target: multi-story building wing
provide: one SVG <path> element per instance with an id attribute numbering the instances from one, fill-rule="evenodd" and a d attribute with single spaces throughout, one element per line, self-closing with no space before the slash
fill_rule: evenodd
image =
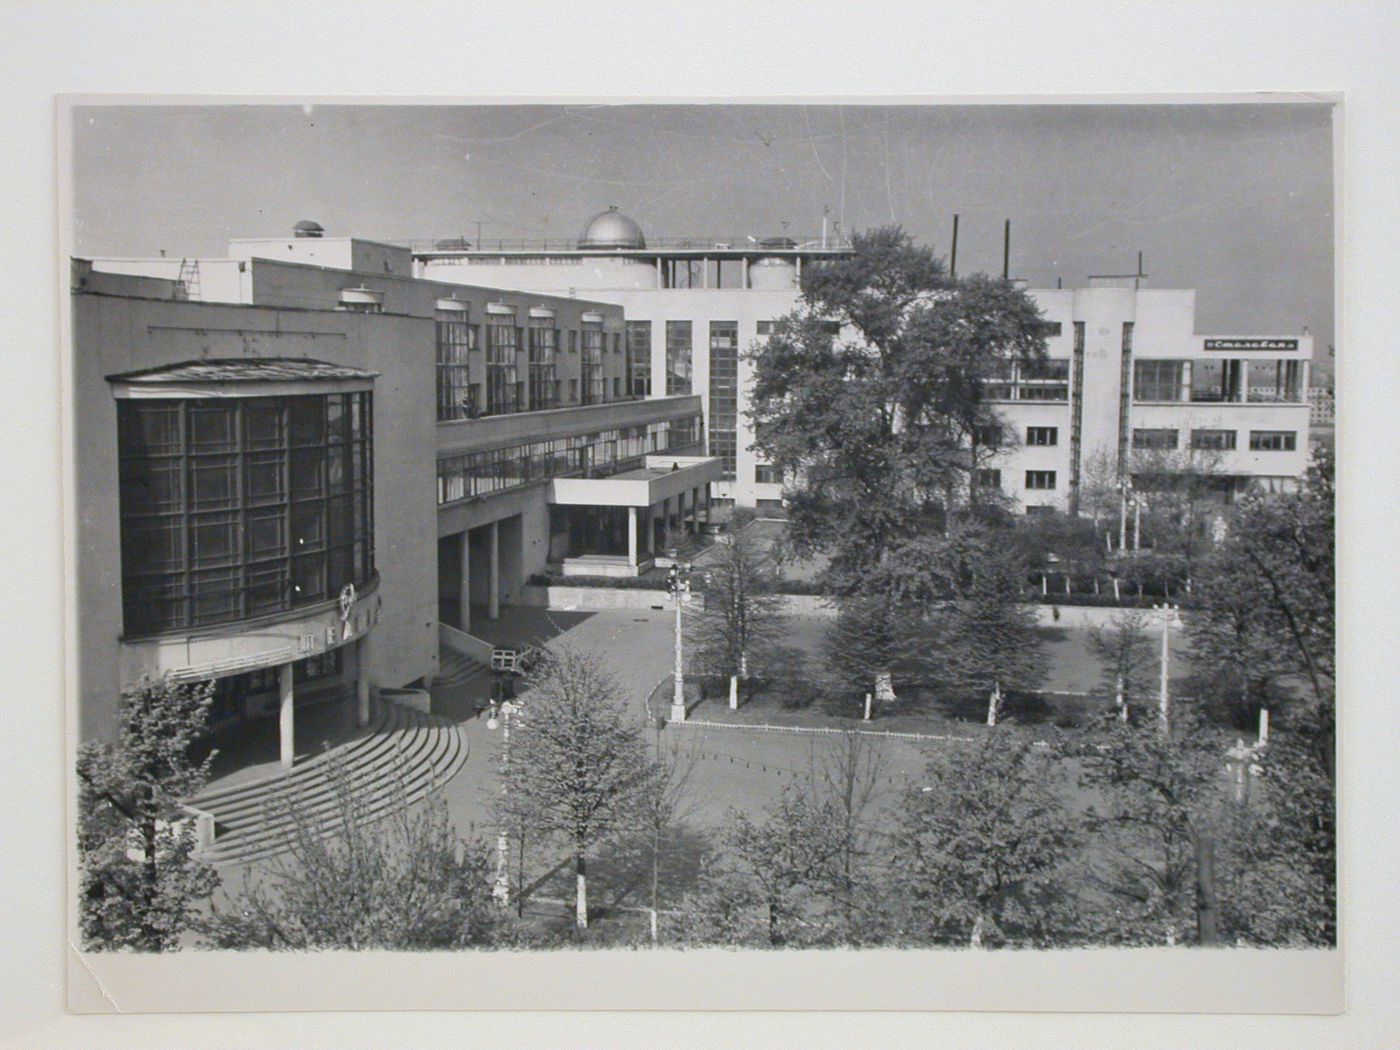
<path id="1" fill-rule="evenodd" d="M 480 656 L 481 643 L 470 635 L 473 614 L 494 619 L 502 605 L 520 600 L 527 577 L 550 568 L 579 573 L 635 574 L 645 569 L 669 533 L 699 524 L 723 465 L 705 457 L 701 399 L 693 394 L 637 399 L 627 382 L 623 309 L 609 302 L 415 279 L 407 248 L 322 235 L 308 223 L 286 240 L 234 241 L 228 259 L 74 260 L 72 302 L 80 734 L 89 739 L 114 732 L 121 690 L 145 676 L 216 682 L 215 726 L 278 714 L 284 763 L 293 760 L 295 709 L 318 700 L 352 703 L 364 722 L 372 686 L 400 686 L 433 678 L 442 645 Z"/>
<path id="2" fill-rule="evenodd" d="M 1145 289 L 1139 276 L 1090 278 L 1088 288 L 1031 291 L 1047 320 L 1048 362 L 1017 366 L 988 392 L 1003 420 L 1004 447 L 988 464 L 1000 477 L 985 477 L 1030 512 L 1042 507 L 1080 513 L 1086 488 L 1122 480 L 1141 493 L 1169 483 L 1171 470 L 1196 470 L 1211 475 L 1224 501 L 1253 484 L 1276 490 L 1294 486 L 1307 465 L 1309 413 L 1307 395 L 1311 336 L 1203 335 L 1195 333 L 1195 292 Z"/>
<path id="3" fill-rule="evenodd" d="M 1202 452 L 1226 497 L 1252 483 L 1285 487 L 1304 472 L 1307 446 L 1307 371 L 1312 349 L 1310 336 L 1204 336 L 1194 333 L 1194 291 L 1145 289 L 1141 276 L 1090 278 L 1087 288 L 1031 291 L 1047 317 L 1049 362 L 1014 366 L 989 391 L 1003 420 L 1000 451 L 990 456 L 973 483 L 999 488 L 1028 511 L 1050 508 L 1077 512 L 1089 472 L 1106 470 L 1145 489 L 1159 479 L 1132 475 L 1141 462 L 1170 463 L 1169 452 Z M 638 396 L 700 395 L 705 417 L 709 453 L 724 463 L 724 479 L 714 487 L 720 497 L 742 505 L 777 505 L 783 479 L 752 450 L 754 435 L 745 414 L 752 374 L 743 352 L 797 305 L 802 266 L 849 252 L 848 246 L 825 239 L 729 237 L 649 242 L 636 222 L 611 208 L 592 219 L 576 243 L 417 244 L 414 253 L 419 274 L 436 279 L 535 289 L 569 295 L 585 293 L 622 305 L 626 314 L 627 387 Z"/>
<path id="4" fill-rule="evenodd" d="M 594 217 L 576 242 L 469 244 L 455 241 L 413 245 L 418 274 L 424 278 L 540 291 L 560 295 L 586 294 L 621 306 L 626 314 L 624 386 L 634 395 L 654 398 L 698 394 L 703 408 L 708 454 L 722 460 L 724 474 L 713 488 L 717 499 L 749 506 L 781 503 L 781 479 L 752 451 L 753 433 L 744 415 L 743 391 L 752 379 L 744 351 L 767 332 L 771 322 L 795 309 L 801 268 L 813 260 L 836 257 L 850 250 L 833 239 L 736 236 L 649 241 L 637 223 L 613 208 Z"/>

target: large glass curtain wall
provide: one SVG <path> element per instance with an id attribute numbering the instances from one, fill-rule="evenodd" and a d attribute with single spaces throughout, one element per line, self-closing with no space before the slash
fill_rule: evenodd
<path id="1" fill-rule="evenodd" d="M 651 350 L 652 326 L 650 321 L 626 321 L 627 350 L 628 391 L 632 397 L 648 397 L 651 393 Z"/>
<path id="2" fill-rule="evenodd" d="M 557 407 L 559 403 L 559 386 L 557 378 L 555 361 L 558 348 L 558 331 L 552 319 L 532 318 L 529 325 L 529 344 L 528 351 L 529 373 L 529 408 L 534 411 Z"/>
<path id="3" fill-rule="evenodd" d="M 607 400 L 606 381 L 604 372 L 605 333 L 601 323 L 593 322 L 584 322 L 582 326 L 581 392 L 583 405 L 597 404 Z"/>
<path id="4" fill-rule="evenodd" d="M 726 478 L 732 480 L 736 472 L 738 367 L 738 323 L 729 321 L 716 321 L 709 324 L 709 454 L 722 459 Z"/>
<path id="5" fill-rule="evenodd" d="M 469 376 L 469 353 L 476 348 L 476 330 L 465 313 L 439 311 L 436 318 L 437 340 L 437 420 L 442 421 L 470 418 L 478 414 L 476 400 Z"/>
<path id="6" fill-rule="evenodd" d="M 520 346 L 520 332 L 513 315 L 489 315 L 486 327 L 486 413 L 491 415 L 510 413 L 520 410 L 522 400 L 517 379 L 517 356 Z"/>
<path id="7" fill-rule="evenodd" d="M 334 599 L 346 583 L 363 583 L 373 574 L 371 394 L 364 392 L 275 398 L 122 401 L 118 403 L 123 607 L 125 633 L 135 635 L 227 622 Z"/>

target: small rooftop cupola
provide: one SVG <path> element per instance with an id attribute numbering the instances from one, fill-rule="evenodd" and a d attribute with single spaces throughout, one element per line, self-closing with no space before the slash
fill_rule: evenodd
<path id="1" fill-rule="evenodd" d="M 293 229 L 293 234 L 294 238 L 321 238 L 324 233 L 323 227 L 318 223 L 312 220 L 301 220 L 296 223 Z"/>
<path id="2" fill-rule="evenodd" d="M 596 215 L 590 220 L 578 244 L 579 249 L 646 249 L 646 242 L 642 229 L 635 221 L 619 212 L 616 206 L 610 206 L 607 210 Z"/>

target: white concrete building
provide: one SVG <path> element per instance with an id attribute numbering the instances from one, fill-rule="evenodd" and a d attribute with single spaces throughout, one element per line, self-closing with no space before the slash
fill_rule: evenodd
<path id="1" fill-rule="evenodd" d="M 1275 488 L 1291 485 L 1305 470 L 1308 446 L 1310 336 L 1233 333 L 1210 336 L 1195 332 L 1195 292 L 1143 288 L 1143 277 L 1091 277 L 1084 288 L 1031 290 L 1050 324 L 1048 366 L 1017 369 L 992 391 L 1003 419 L 1003 449 L 979 480 L 1012 496 L 1021 508 L 1078 511 L 1086 471 L 1107 459 L 1111 470 L 1134 471 L 1134 452 L 1208 454 L 1225 498 L 1254 482 Z M 781 500 L 781 482 L 750 448 L 754 438 L 743 412 L 751 375 L 742 351 L 766 333 L 768 323 L 795 308 L 802 266 L 850 250 L 829 238 L 705 238 L 649 244 L 637 223 L 612 209 L 593 217 L 578 242 L 465 245 L 461 241 L 414 246 L 417 274 L 434 280 L 529 289 L 567 296 L 583 294 L 622 305 L 627 321 L 628 389 L 652 397 L 694 392 L 703 402 L 709 454 L 724 459 L 727 478 L 714 486 L 715 495 L 742 505 L 763 505 Z M 1140 476 L 1134 484 L 1150 488 L 1154 479 Z"/>

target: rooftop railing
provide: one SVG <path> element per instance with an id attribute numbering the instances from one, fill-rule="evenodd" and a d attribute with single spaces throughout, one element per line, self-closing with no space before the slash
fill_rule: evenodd
<path id="1" fill-rule="evenodd" d="M 555 252 L 691 252 L 700 253 L 722 251 L 769 253 L 845 252 L 852 249 L 848 238 L 828 233 L 827 237 L 800 237 L 760 238 L 745 234 L 707 237 L 669 238 L 647 238 L 646 247 L 637 249 L 582 246 L 577 239 L 484 239 L 453 238 L 395 240 L 387 242 L 407 248 L 418 255 L 460 252 L 476 254 L 503 253 L 541 254 Z"/>

